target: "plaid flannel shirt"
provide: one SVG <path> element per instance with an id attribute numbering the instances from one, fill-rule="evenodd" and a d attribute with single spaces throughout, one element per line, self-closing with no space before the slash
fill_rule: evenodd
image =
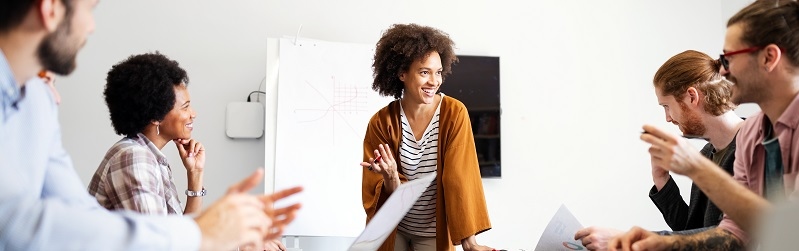
<path id="1" fill-rule="evenodd" d="M 182 214 L 183 210 L 179 200 L 177 191 L 173 182 L 171 169 L 166 158 L 156 146 L 140 133 L 135 137 L 126 137 L 116 143 L 108 151 L 89 184 L 89 193 L 96 198 L 100 205 L 110 210 L 131 210 L 146 214 L 155 214 L 159 215 L 172 214 Z"/>

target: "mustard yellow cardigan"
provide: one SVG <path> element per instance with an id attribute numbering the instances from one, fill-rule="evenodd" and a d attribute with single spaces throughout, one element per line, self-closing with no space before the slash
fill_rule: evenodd
<path id="1" fill-rule="evenodd" d="M 436 241 L 438 251 L 454 251 L 454 245 L 459 245 L 462 239 L 491 229 L 482 184 L 471 125 L 466 107 L 459 101 L 448 96 L 443 96 L 440 111 L 438 151 L 437 162 Z M 395 100 L 377 112 L 370 120 L 363 142 L 363 161 L 367 162 L 379 144 L 389 144 L 395 157 L 399 155 L 402 132 L 400 114 L 400 101 Z M 362 184 L 362 201 L 367 216 L 366 220 L 368 223 L 389 196 L 381 192 L 384 180 L 381 175 L 364 169 Z M 378 250 L 383 251 L 393 251 L 396 229 Z M 401 182 L 407 181 L 406 177 L 400 173 Z"/>

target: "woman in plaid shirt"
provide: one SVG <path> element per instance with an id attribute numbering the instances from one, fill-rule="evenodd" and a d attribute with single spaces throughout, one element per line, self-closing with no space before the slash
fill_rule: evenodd
<path id="1" fill-rule="evenodd" d="M 202 206 L 202 197 L 205 193 L 203 186 L 203 172 L 205 161 L 205 153 L 203 145 L 192 138 L 191 134 L 196 113 L 190 105 L 190 97 L 187 89 L 188 79 L 186 72 L 174 61 L 157 52 L 132 56 L 112 67 L 108 73 L 104 96 L 109 109 L 111 121 L 116 133 L 125 136 L 110 148 L 90 182 L 89 191 L 101 205 L 111 210 L 131 210 L 148 214 L 178 214 L 199 212 Z M 172 170 L 167 159 L 160 150 L 171 141 L 175 144 L 187 173 L 188 187 L 186 191 L 187 199 L 184 209 L 181 205 L 172 176 Z"/>

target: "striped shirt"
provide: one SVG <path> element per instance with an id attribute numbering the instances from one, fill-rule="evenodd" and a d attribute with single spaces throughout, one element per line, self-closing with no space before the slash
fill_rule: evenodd
<path id="1" fill-rule="evenodd" d="M 140 132 L 136 137 L 127 137 L 114 144 L 107 153 L 90 182 L 89 193 L 96 198 L 100 205 L 110 210 L 130 210 L 146 214 L 164 215 L 169 214 L 179 214 L 183 213 L 176 188 L 172 180 L 172 173 L 167 159 L 159 149 Z"/>
<path id="2" fill-rule="evenodd" d="M 402 173 L 406 176 L 408 180 L 413 180 L 430 174 L 436 172 L 437 166 L 440 103 L 434 115 L 419 141 L 417 141 L 410 126 L 403 109 L 400 109 L 401 117 L 402 139 L 399 152 L 400 168 Z M 398 230 L 408 234 L 424 237 L 436 237 L 436 201 L 437 193 L 435 180 L 432 183 L 413 206 L 398 225 Z"/>

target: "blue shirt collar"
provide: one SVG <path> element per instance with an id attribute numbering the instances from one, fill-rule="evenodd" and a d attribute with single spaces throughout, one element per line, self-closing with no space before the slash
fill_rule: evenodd
<path id="1" fill-rule="evenodd" d="M 20 100 L 22 96 L 21 93 L 22 93 L 20 85 L 16 81 L 10 67 L 4 54 L 2 50 L 0 50 L 0 99 L 0 105 L 3 107 L 11 107 Z"/>

